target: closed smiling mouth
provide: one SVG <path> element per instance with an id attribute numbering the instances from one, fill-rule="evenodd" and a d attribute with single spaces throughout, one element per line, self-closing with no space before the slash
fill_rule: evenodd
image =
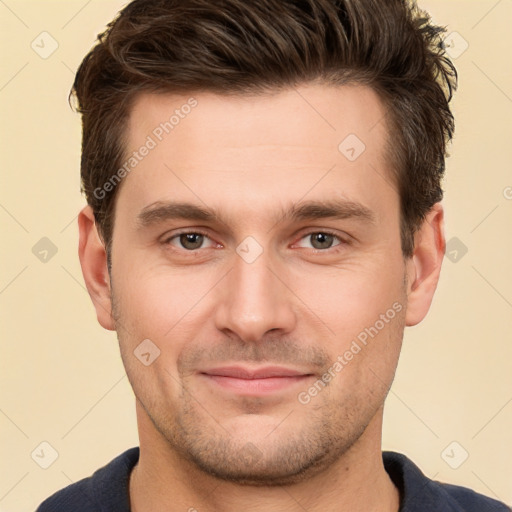
<path id="1" fill-rule="evenodd" d="M 268 366 L 255 368 L 244 366 L 228 366 L 209 369 L 199 372 L 200 375 L 206 378 L 213 384 L 226 390 L 245 395 L 263 395 L 277 392 L 288 388 L 299 383 L 304 384 L 304 381 L 314 376 L 314 374 L 296 369 L 278 366 Z"/>

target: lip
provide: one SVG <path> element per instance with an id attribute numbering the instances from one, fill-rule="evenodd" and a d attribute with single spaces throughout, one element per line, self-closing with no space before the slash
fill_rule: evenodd
<path id="1" fill-rule="evenodd" d="M 225 367 L 214 368 L 200 373 L 212 376 L 228 377 L 247 380 L 271 378 L 274 377 L 296 377 L 298 376 L 311 375 L 294 369 L 277 366 L 269 366 L 256 368 L 252 368 L 239 366 L 229 366 Z"/>
<path id="2" fill-rule="evenodd" d="M 254 368 L 239 366 L 216 367 L 199 373 L 212 383 L 226 390 L 248 396 L 255 396 L 269 394 L 284 390 L 299 383 L 303 385 L 305 380 L 313 376 L 313 374 L 290 368 L 275 366 L 270 366 Z"/>

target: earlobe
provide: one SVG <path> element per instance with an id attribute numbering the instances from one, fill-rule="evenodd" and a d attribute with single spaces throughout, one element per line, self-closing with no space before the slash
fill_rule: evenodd
<path id="1" fill-rule="evenodd" d="M 439 278 L 445 250 L 444 223 L 444 213 L 441 203 L 436 203 L 428 213 L 421 227 L 416 234 L 414 252 L 407 265 L 408 285 L 408 302 L 406 316 L 406 326 L 412 326 L 421 322 L 429 310 Z"/>
<path id="2" fill-rule="evenodd" d="M 79 231 L 79 258 L 86 286 L 96 311 L 98 322 L 106 329 L 111 330 L 115 330 L 115 324 L 112 315 L 111 296 L 110 283 L 107 266 L 107 257 L 105 249 L 97 230 L 93 212 L 91 206 L 87 206 L 81 210 L 78 217 Z"/>

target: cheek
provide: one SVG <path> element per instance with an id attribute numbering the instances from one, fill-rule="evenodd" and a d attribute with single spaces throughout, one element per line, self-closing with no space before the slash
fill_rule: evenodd
<path id="1" fill-rule="evenodd" d="M 218 279 L 215 272 L 193 272 L 182 269 L 172 269 L 163 266 L 156 268 L 151 268 L 122 272 L 122 268 L 118 267 L 119 279 L 114 280 L 114 287 L 115 295 L 118 300 L 118 308 L 125 322 L 129 322 L 133 330 L 140 336 L 158 339 L 162 339 L 171 336 L 172 332 L 180 328 L 184 320 L 188 321 L 198 315 L 201 310 L 202 302 Z"/>
<path id="2" fill-rule="evenodd" d="M 336 339 L 337 346 L 331 347 L 332 361 L 337 364 L 334 372 L 336 376 L 332 393 L 339 396 L 356 395 L 362 400 L 374 405 L 381 403 L 386 395 L 393 380 L 399 357 L 405 323 L 405 308 L 400 300 L 375 311 L 382 311 L 377 314 L 361 315 L 357 322 L 352 324 L 347 320 L 339 324 Z"/>
<path id="3" fill-rule="evenodd" d="M 358 396 L 368 390 L 367 400 L 376 403 L 385 396 L 392 381 L 398 360 L 403 334 L 406 303 L 403 268 L 399 263 L 385 268 L 382 263 L 386 258 L 378 258 L 376 264 L 346 266 L 341 269 L 334 269 L 322 276 L 318 275 L 314 277 L 295 281 L 303 286 L 298 295 L 305 298 L 304 302 L 329 329 L 323 329 L 325 334 L 320 341 L 330 354 L 332 364 L 339 363 L 331 371 L 335 377 L 331 391 L 336 395 L 354 394 Z"/>
<path id="4" fill-rule="evenodd" d="M 366 328 L 371 326 L 397 302 L 405 309 L 404 296 L 404 268 L 400 265 L 385 267 L 381 262 L 386 260 L 379 258 L 376 263 L 370 262 L 365 265 L 356 263 L 338 268 L 327 269 L 313 273 L 298 273 L 292 277 L 293 289 L 308 308 L 316 314 L 321 321 L 333 331 L 336 338 L 346 340 L 355 336 Z M 396 311 L 391 311 L 391 315 L 395 316 Z"/>

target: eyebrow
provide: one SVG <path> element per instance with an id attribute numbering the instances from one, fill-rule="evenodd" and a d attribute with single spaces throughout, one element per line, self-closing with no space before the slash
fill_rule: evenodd
<path id="1" fill-rule="evenodd" d="M 352 219 L 360 220 L 372 224 L 376 224 L 376 216 L 374 212 L 365 206 L 357 202 L 346 200 L 318 200 L 316 201 L 305 201 L 292 205 L 287 209 L 281 211 L 274 219 L 275 224 L 285 221 L 300 221 L 322 219 L 335 219 L 339 220 Z M 137 216 L 137 222 L 140 228 L 146 228 L 170 220 L 186 220 L 207 222 L 220 221 L 227 224 L 220 213 L 213 209 L 186 202 L 158 201 L 143 208 Z"/>

